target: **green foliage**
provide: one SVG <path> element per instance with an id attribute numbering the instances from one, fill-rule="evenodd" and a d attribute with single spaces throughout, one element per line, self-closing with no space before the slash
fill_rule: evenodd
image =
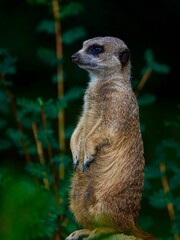
<path id="1" fill-rule="evenodd" d="M 47 63 L 52 66 L 58 65 L 57 64 L 58 62 L 55 51 L 47 48 L 42 48 L 42 47 L 38 49 L 38 53 L 37 53 L 39 58 L 46 63 Z"/>
<path id="2" fill-rule="evenodd" d="M 152 94 L 142 94 L 144 95 L 140 95 L 138 98 L 138 103 L 140 106 L 144 106 L 154 103 L 156 100 L 156 96 Z"/>
<path id="3" fill-rule="evenodd" d="M 56 207 L 55 198 L 51 193 L 38 188 L 35 185 L 32 181 L 22 178 L 19 179 L 17 176 L 13 176 L 9 173 L 3 169 L 5 171 L 1 171 L 1 177 L 0 186 L 3 193 L 3 198 L 1 199 L 0 212 L 0 218 L 4 220 L 4 227 L 0 233 L 0 238 L 6 240 L 24 240 L 39 239 L 47 237 L 51 237 L 54 232 L 57 228 L 56 222 L 58 209 Z"/>
<path id="4" fill-rule="evenodd" d="M 75 16 L 81 13 L 84 9 L 83 5 L 79 2 L 73 2 L 75 1 L 71 2 L 68 4 L 62 7 L 61 14 L 60 13 L 61 19 L 63 19 L 69 16 Z"/>
<path id="5" fill-rule="evenodd" d="M 48 20 L 46 19 L 44 20 L 38 24 L 37 29 L 38 32 L 44 32 L 48 34 L 54 34 L 55 32 L 55 24 L 53 20 Z"/>
<path id="6" fill-rule="evenodd" d="M 14 99 L 11 88 L 12 84 L 7 75 L 16 73 L 16 58 L 12 57 L 6 49 L 0 49 L 0 100 L 1 104 L 0 123 L 0 128 L 1 132 L 0 139 L 0 153 L 16 151 L 16 159 L 12 154 L 10 157 L 13 162 L 18 161 L 23 158 L 28 161 L 25 166 L 26 174 L 28 181 L 25 177 L 18 178 L 4 169 L 0 169 L 0 188 L 3 194 L 0 200 L 0 222 L 4 222 L 5 226 L 0 227 L 0 238 L 5 240 L 52 239 L 54 234 L 58 232 L 58 239 L 62 239 L 76 228 L 70 212 L 68 203 L 69 187 L 69 183 L 71 171 L 71 158 L 69 155 L 69 149 L 61 154 L 61 147 L 58 140 L 57 127 L 57 120 L 59 112 L 69 107 L 69 103 L 81 97 L 84 90 L 78 87 L 75 87 L 69 90 L 62 96 L 58 98 L 49 99 L 45 101 L 40 95 L 37 99 L 23 97 Z M 55 67 L 62 64 L 62 59 L 57 59 L 57 55 L 54 49 L 42 46 L 38 50 L 38 57 L 46 63 L 56 69 Z M 64 43 L 71 44 L 85 35 L 85 31 L 83 27 L 73 27 L 69 30 L 64 30 L 62 39 Z M 63 6 L 60 15 L 64 22 L 67 16 L 75 16 L 83 10 L 82 4 L 75 2 L 70 2 Z M 47 34 L 54 39 L 55 29 L 55 23 L 52 16 L 52 19 L 41 21 L 37 27 L 37 32 Z M 65 140 L 69 139 L 73 130 L 73 126 L 68 126 L 65 130 Z M 29 0 L 28 2 L 35 4 L 44 4 L 50 6 L 48 1 L 40 0 Z M 54 81 L 57 85 L 57 73 Z"/>
<path id="7" fill-rule="evenodd" d="M 18 128 L 14 127 L 11 122 L 7 121 L 11 115 L 9 108 L 9 100 L 4 90 L 9 87 L 2 84 L 2 89 L 0 89 L 0 96 L 3 106 L 0 118 L 0 128 L 4 134 L 0 136 L 0 151 L 2 152 L 11 150 L 12 146 L 17 147 L 17 154 L 24 156 L 23 142 L 25 143 L 29 154 L 33 157 L 33 162 L 29 162 L 26 166 L 26 171 L 34 178 L 38 181 L 38 187 L 28 180 L 23 179 L 15 181 L 13 179 L 11 186 L 5 184 L 4 170 L 0 171 L 0 183 L 2 183 L 3 195 L 0 213 L 0 220 L 6 214 L 6 221 L 12 226 L 2 231 L 0 230 L 0 235 L 4 240 L 38 239 L 51 238 L 60 225 L 64 234 L 70 233 L 75 227 L 73 222 L 66 224 L 67 220 L 71 217 L 66 199 L 68 199 L 69 179 L 71 160 L 70 156 L 66 154 L 59 154 L 60 148 L 57 138 L 57 134 L 54 127 L 54 124 L 60 111 L 68 106 L 70 102 L 82 96 L 83 89 L 77 87 L 70 90 L 62 97 L 58 99 L 50 99 L 45 101 L 40 97 L 36 100 L 24 98 L 17 98 L 16 103 L 17 119 L 15 118 L 13 122 L 20 122 L 24 133 L 20 132 Z M 38 158 L 37 148 L 32 131 L 32 125 L 35 121 L 38 127 L 37 139 L 42 145 L 46 162 L 45 164 L 37 162 Z M 57 179 L 60 166 L 64 166 L 66 175 L 66 179 L 59 181 Z M 48 182 L 50 190 L 46 192 L 43 184 L 45 178 Z M 66 132 L 67 140 L 70 136 L 73 129 L 70 125 Z M 59 190 L 57 195 L 53 192 L 55 181 Z M 50 159 L 48 153 L 49 146 L 53 154 Z M 61 204 L 57 206 L 57 198 L 61 198 Z M 58 219 L 60 215 L 62 219 L 58 226 Z M 46 120 L 42 119 L 42 112 L 44 115 Z M 12 178 L 9 175 L 7 179 Z M 13 204 L 10 202 L 13 198 Z M 18 214 L 18 222 L 16 219 Z M 46 128 L 44 125 L 46 121 Z"/>
<path id="8" fill-rule="evenodd" d="M 178 194 L 180 186 L 180 165 L 178 160 L 180 156 L 180 145 L 178 140 L 168 138 L 162 140 L 156 147 L 155 152 L 156 156 L 154 160 L 150 164 L 146 166 L 145 177 L 145 188 L 144 195 L 148 200 L 150 205 L 155 209 L 160 209 L 163 213 L 163 209 L 164 210 L 168 211 L 168 214 L 173 214 L 174 211 L 175 219 L 172 221 L 169 220 L 169 228 L 164 229 L 164 233 L 169 234 L 175 233 L 179 233 L 180 219 L 180 211 L 179 204 L 180 199 L 177 194 Z M 174 209 L 173 212 L 167 208 L 168 204 L 172 205 Z M 168 124 L 168 127 L 175 127 L 172 125 Z M 167 188 L 163 190 L 163 185 Z M 177 121 L 176 124 L 180 125 Z M 165 129 L 167 126 L 165 123 Z"/>
<path id="9" fill-rule="evenodd" d="M 147 49 L 145 52 L 145 58 L 147 65 L 145 69 L 143 69 L 142 74 L 144 74 L 147 68 L 149 68 L 153 70 L 155 72 L 163 74 L 168 74 L 170 70 L 169 66 L 165 65 L 167 64 L 163 64 L 156 62 L 155 58 L 154 60 L 154 55 L 151 49 Z"/>
<path id="10" fill-rule="evenodd" d="M 62 36 L 62 39 L 64 43 L 68 45 L 71 44 L 76 41 L 86 36 L 86 32 L 84 28 L 82 27 L 76 27 L 72 29 L 68 29 L 70 30 L 64 32 Z"/>
<path id="11" fill-rule="evenodd" d="M 41 4 L 39 5 L 43 4 L 47 4 L 48 2 L 48 0 L 27 0 L 28 3 L 33 4 Z"/>
<path id="12" fill-rule="evenodd" d="M 10 55 L 6 49 L 0 49 L 0 70 L 1 74 L 14 74 L 16 71 L 16 69 L 14 65 L 16 61 L 16 58 L 15 58 Z"/>
<path id="13" fill-rule="evenodd" d="M 4 115 L 8 115 L 10 111 L 9 103 L 9 99 L 7 94 L 6 93 L 3 89 L 0 89 L 0 96 L 1 110 L 1 114 Z M 4 121 L 6 120 L 1 120 Z"/>
<path id="14" fill-rule="evenodd" d="M 152 196 L 150 196 L 149 200 L 151 205 L 156 208 L 160 208 L 161 209 L 166 208 L 167 205 L 170 200 L 165 194 L 161 188 L 159 191 L 155 192 L 153 192 Z"/>

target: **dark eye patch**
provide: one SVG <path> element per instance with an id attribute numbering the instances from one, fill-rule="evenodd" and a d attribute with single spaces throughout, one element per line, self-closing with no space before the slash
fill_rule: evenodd
<path id="1" fill-rule="evenodd" d="M 97 55 L 104 52 L 104 46 L 99 45 L 97 44 L 93 44 L 92 46 L 88 47 L 86 51 L 88 54 Z"/>

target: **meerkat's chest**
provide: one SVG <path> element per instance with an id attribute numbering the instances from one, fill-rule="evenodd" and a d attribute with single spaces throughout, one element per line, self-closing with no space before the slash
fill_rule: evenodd
<path id="1" fill-rule="evenodd" d="M 96 93 L 88 92 L 89 93 L 85 94 L 84 99 L 84 109 L 87 113 L 89 111 L 93 111 L 93 112 L 98 114 L 98 116 L 101 110 L 102 102 L 100 96 L 99 97 Z"/>

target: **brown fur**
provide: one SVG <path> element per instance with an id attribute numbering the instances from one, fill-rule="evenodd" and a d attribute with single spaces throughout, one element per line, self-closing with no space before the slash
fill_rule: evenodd
<path id="1" fill-rule="evenodd" d="M 130 78 L 130 61 L 127 54 L 123 56 L 123 63 L 121 62 L 122 56 L 128 49 L 124 42 L 119 39 L 111 37 L 98 37 L 84 42 L 83 48 L 72 57 L 75 62 L 90 73 L 90 81 L 85 94 L 83 112 L 78 124 L 71 138 L 70 144 L 75 168 L 75 172 L 72 181 L 72 187 L 70 195 L 70 207 L 75 216 L 76 220 L 86 229 L 74 232 L 67 238 L 68 240 L 79 239 L 85 236 L 89 239 L 99 238 L 105 235 L 119 233 L 131 234 L 143 239 L 154 239 L 154 238 L 136 227 L 135 222 L 139 212 L 142 188 L 143 188 L 144 170 L 143 144 L 139 124 L 139 111 L 136 99 L 131 87 Z M 97 44 L 104 47 L 104 52 L 94 55 L 88 52 L 88 48 Z"/>

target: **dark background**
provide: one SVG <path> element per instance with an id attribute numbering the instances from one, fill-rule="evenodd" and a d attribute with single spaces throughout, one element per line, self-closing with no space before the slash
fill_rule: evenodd
<path id="1" fill-rule="evenodd" d="M 125 41 L 131 50 L 133 70 L 133 78 L 139 78 L 140 70 L 144 64 L 144 60 L 143 56 L 144 52 L 147 48 L 151 48 L 155 55 L 157 61 L 168 64 L 171 69 L 169 76 L 157 76 L 157 79 L 148 84 L 147 88 L 157 94 L 163 100 L 170 102 L 174 102 L 179 100 L 179 88 L 180 62 L 179 58 L 180 46 L 180 38 L 178 32 L 180 20 L 180 2 L 174 0 L 170 1 L 166 0 L 152 1 L 130 1 L 126 0 L 116 1 L 115 0 L 107 1 L 98 0 L 98 1 L 93 0 L 91 1 L 80 1 L 84 4 L 85 11 L 75 18 L 69 18 L 61 24 L 63 30 L 76 24 L 81 24 L 86 28 L 87 34 L 87 38 L 109 35 L 118 37 Z M 37 58 L 37 49 L 40 45 L 47 44 L 54 44 L 52 40 L 46 36 L 37 33 L 36 29 L 37 25 L 42 19 L 51 17 L 51 12 L 47 17 L 47 8 L 43 6 L 30 5 L 25 1 L 18 0 L 14 1 L 10 0 L 5 1 L 1 0 L 0 5 L 0 47 L 8 49 L 12 55 L 16 56 L 18 60 L 17 65 L 17 74 L 14 80 L 16 90 L 31 91 L 35 91 L 35 89 L 27 89 L 27 86 L 33 86 L 34 82 L 44 83 L 49 80 L 47 74 L 50 70 Z M 81 47 L 81 42 L 86 39 L 82 39 L 69 47 L 64 46 L 64 53 L 69 65 L 71 54 Z M 72 80 L 68 80 L 70 85 Z M 73 64 L 71 67 L 74 68 Z"/>
<path id="2" fill-rule="evenodd" d="M 82 25 L 86 30 L 87 34 L 85 38 L 79 40 L 73 44 L 63 46 L 64 56 L 65 84 L 65 92 L 73 86 L 81 86 L 85 88 L 87 84 L 87 73 L 80 69 L 71 62 L 71 55 L 81 48 L 83 41 L 89 38 L 100 36 L 113 36 L 121 38 L 127 44 L 131 51 L 132 67 L 132 80 L 140 80 L 142 76 L 141 71 L 146 64 L 144 58 L 144 51 L 150 48 L 153 51 L 156 61 L 162 63 L 167 64 L 170 68 L 170 72 L 166 75 L 153 72 L 150 78 L 143 89 L 143 93 L 153 93 L 156 97 L 156 102 L 150 106 L 144 107 L 140 107 L 140 117 L 141 121 L 146 123 L 146 127 L 147 131 L 143 134 L 145 151 L 146 162 L 151 163 L 155 156 L 154 150 L 156 145 L 161 139 L 174 137 L 179 138 L 178 131 L 171 129 L 164 128 L 164 122 L 177 119 L 179 101 L 180 99 L 180 60 L 179 56 L 180 50 L 180 38 L 179 34 L 180 14 L 180 0 L 172 0 L 145 1 L 113 0 L 85 0 L 80 2 L 84 4 L 84 11 L 75 17 L 70 17 L 62 21 L 62 32 L 74 26 Z M 7 48 L 11 55 L 17 57 L 17 73 L 9 78 L 14 82 L 12 89 L 15 97 L 34 98 L 42 97 L 45 99 L 57 97 L 57 92 L 56 85 L 51 83 L 51 79 L 56 69 L 42 62 L 37 56 L 37 51 L 40 46 L 54 48 L 55 44 L 55 40 L 53 36 L 37 32 L 37 25 L 44 19 L 52 19 L 52 12 L 48 10 L 47 6 L 41 5 L 30 5 L 26 1 L 18 0 L 0 0 L 0 48 Z M 76 124 L 81 108 L 82 102 L 82 98 L 71 104 L 65 113 L 66 120 L 65 125 Z M 162 212 L 157 210 L 157 217 L 168 219 L 166 211 L 162 217 Z M 164 222 L 158 224 L 163 229 Z M 146 202 L 143 211 L 146 212 Z M 61 4 L 71 2 L 65 1 Z M 151 208 L 147 210 L 150 214 Z"/>
<path id="3" fill-rule="evenodd" d="M 87 74 L 82 70 L 77 68 L 71 61 L 71 55 L 79 49 L 80 49 L 84 40 L 92 37 L 109 35 L 118 37 L 125 41 L 131 51 L 132 65 L 132 80 L 138 80 L 142 77 L 141 70 L 145 65 L 144 54 L 145 50 L 149 48 L 153 51 L 156 61 L 162 63 L 167 64 L 170 68 L 170 73 L 166 75 L 153 73 L 142 91 L 155 94 L 157 98 L 156 104 L 144 109 L 141 119 L 149 124 L 152 130 L 148 135 L 146 141 L 145 148 L 149 149 L 150 158 L 153 145 L 164 135 L 163 120 L 173 119 L 177 112 L 177 105 L 179 104 L 180 96 L 179 92 L 180 88 L 180 60 L 179 56 L 180 50 L 180 37 L 178 33 L 180 18 L 180 2 L 174 0 L 170 1 L 166 0 L 152 1 L 132 1 L 124 0 L 118 1 L 87 0 L 81 1 L 84 6 L 84 11 L 79 15 L 68 18 L 62 21 L 62 32 L 69 28 L 78 25 L 84 26 L 88 35 L 71 45 L 64 45 L 64 68 L 66 73 L 65 82 L 65 91 L 74 86 L 81 86 L 86 87 L 87 81 Z M 42 62 L 37 56 L 37 49 L 41 46 L 46 46 L 54 48 L 55 41 L 54 37 L 37 32 L 37 25 L 44 19 L 52 19 L 52 12 L 48 10 L 47 6 L 41 5 L 32 5 L 20 0 L 12 1 L 8 0 L 6 1 L 0 0 L 0 47 L 8 49 L 11 54 L 17 57 L 17 73 L 11 77 L 14 83 L 13 90 L 18 97 L 39 97 L 39 95 L 45 98 L 56 97 L 56 86 L 51 83 L 51 79 L 55 69 Z M 82 99 L 75 104 L 71 103 L 72 107 L 66 111 L 66 123 L 75 123 L 78 115 L 81 109 Z M 64 1 L 65 4 L 71 1 Z"/>

